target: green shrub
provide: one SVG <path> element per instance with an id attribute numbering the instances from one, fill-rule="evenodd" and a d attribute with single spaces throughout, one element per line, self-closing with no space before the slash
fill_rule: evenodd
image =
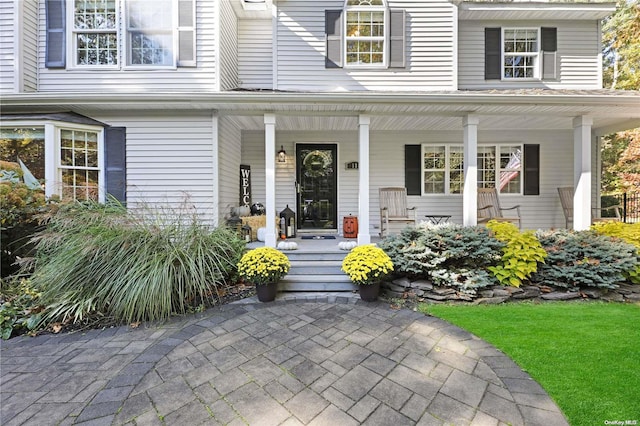
<path id="1" fill-rule="evenodd" d="M 197 217 L 188 218 L 178 212 L 132 213 L 116 202 L 111 200 L 104 205 L 90 202 L 63 206 L 51 217 L 46 230 L 36 237 L 37 251 L 32 278 L 33 285 L 42 290 L 42 300 L 48 305 L 47 322 L 74 320 L 78 321 L 92 313 L 102 313 L 122 322 L 166 319 L 173 313 L 183 313 L 204 303 L 216 303 L 219 291 L 224 290 L 233 275 L 245 245 L 234 233 L 225 228 L 211 229 L 198 221 Z"/>
<path id="2" fill-rule="evenodd" d="M 416 278 L 428 278 L 438 285 L 448 286 L 469 294 L 474 294 L 476 289 L 496 284 L 496 278 L 487 272 L 487 267 L 497 265 L 501 258 L 501 249 L 506 245 L 492 237 L 489 230 L 484 227 L 465 227 L 453 224 L 435 225 L 426 223 L 414 228 L 407 228 L 397 235 L 387 237 L 379 245 L 392 259 L 396 273 Z"/>
<path id="3" fill-rule="evenodd" d="M 512 285 L 518 287 L 534 273 L 537 271 L 537 266 L 539 262 L 544 262 L 547 254 L 536 237 L 533 231 L 529 231 L 521 232 L 513 223 L 490 220 L 487 226 L 493 232 L 495 238 L 507 244 L 502 248 L 503 254 L 500 264 L 496 266 L 489 266 L 488 268 L 495 276 L 501 284 Z"/>
<path id="4" fill-rule="evenodd" d="M 607 221 L 603 222 L 597 222 L 590 228 L 600 234 L 618 238 L 636 247 L 636 254 L 640 256 L 640 223 L 630 224 L 617 221 Z M 633 269 L 626 272 L 630 281 L 635 284 L 640 284 L 640 264 Z"/>
<path id="5" fill-rule="evenodd" d="M 1 263 L 0 270 L 3 278 L 15 273 L 20 268 L 15 264 L 19 258 L 25 257 L 32 247 L 27 243 L 29 239 L 38 229 L 37 215 L 44 212 L 46 205 L 44 192 L 38 189 L 34 190 L 30 188 L 22 182 L 22 172 L 18 164 L 4 161 L 0 161 L 0 171 L 2 175 L 0 181 L 0 234 Z"/>
<path id="6" fill-rule="evenodd" d="M 566 288 L 591 287 L 616 288 L 618 284 L 625 281 L 624 272 L 637 268 L 638 260 L 635 251 L 635 247 L 613 238 L 590 231 L 575 232 L 566 230 L 557 230 L 553 231 L 539 231 L 536 235 L 547 253 L 546 263 L 540 265 L 537 272 L 532 277 L 532 281 Z"/>
<path id="7" fill-rule="evenodd" d="M 40 301 L 40 293 L 33 288 L 29 280 L 21 279 L 16 279 L 9 281 L 3 281 L 0 296 L 0 337 L 5 340 L 10 338 L 11 336 L 25 332 L 30 333 L 35 332 L 38 328 L 42 321 L 42 313 L 44 309 Z"/>

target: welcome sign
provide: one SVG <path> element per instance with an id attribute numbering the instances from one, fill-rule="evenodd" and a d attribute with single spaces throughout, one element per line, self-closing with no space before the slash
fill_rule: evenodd
<path id="1" fill-rule="evenodd" d="M 240 165 L 240 206 L 251 207 L 251 174 L 250 165 Z"/>

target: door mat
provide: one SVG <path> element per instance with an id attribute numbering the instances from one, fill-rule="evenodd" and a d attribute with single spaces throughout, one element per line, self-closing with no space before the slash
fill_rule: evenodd
<path id="1" fill-rule="evenodd" d="M 313 239 L 317 240 L 324 239 L 336 239 L 336 237 L 331 235 L 305 235 L 300 237 L 302 238 L 300 239 Z"/>

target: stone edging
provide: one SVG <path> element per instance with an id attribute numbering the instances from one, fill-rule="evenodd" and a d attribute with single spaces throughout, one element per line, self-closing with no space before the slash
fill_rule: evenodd
<path id="1" fill-rule="evenodd" d="M 391 298 L 415 299 L 419 301 L 428 303 L 461 302 L 480 304 L 497 304 L 510 301 L 535 300 L 542 301 L 573 300 L 577 299 L 590 300 L 598 300 L 616 302 L 640 302 L 640 285 L 623 284 L 615 289 L 588 288 L 569 289 L 542 285 L 527 285 L 519 288 L 515 287 L 498 285 L 479 290 L 475 296 L 459 292 L 452 288 L 434 285 L 431 281 L 422 279 L 413 281 L 403 276 L 390 282 L 383 282 L 382 286 L 384 295 Z"/>

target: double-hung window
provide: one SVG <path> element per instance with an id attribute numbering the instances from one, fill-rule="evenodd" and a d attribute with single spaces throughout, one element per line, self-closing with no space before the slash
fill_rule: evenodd
<path id="1" fill-rule="evenodd" d="M 540 28 L 503 28 L 503 79 L 534 79 L 540 77 L 539 67 L 540 33 Z"/>
<path id="2" fill-rule="evenodd" d="M 477 152 L 477 179 L 479 188 L 497 188 L 500 193 L 522 194 L 522 145 L 500 145 L 479 145 Z M 423 195 L 438 194 L 458 194 L 462 193 L 464 182 L 464 154 L 462 145 L 437 145 L 430 144 L 422 146 L 423 170 Z"/>
<path id="3" fill-rule="evenodd" d="M 386 65 L 385 42 L 387 27 L 387 18 L 386 7 L 383 0 L 347 0 L 345 8 L 346 14 L 346 31 L 345 44 L 346 66 L 382 66 Z"/>
<path id="4" fill-rule="evenodd" d="M 118 66 L 117 8 L 116 0 L 74 0 L 73 6 L 72 35 L 74 50 L 74 64 L 80 66 Z"/>
<path id="5" fill-rule="evenodd" d="M 173 32 L 173 23 L 172 0 L 155 0 L 151 6 L 148 0 L 127 0 L 127 29 L 128 65 L 147 65 L 170 66 L 174 65 Z"/>
<path id="6" fill-rule="evenodd" d="M 82 130 L 60 129 L 60 146 L 59 150 L 60 162 L 59 168 L 62 198 L 72 200 L 91 200 L 98 201 L 99 197 L 100 180 L 99 151 L 99 133 L 95 131 Z"/>
<path id="7" fill-rule="evenodd" d="M 109 68 L 118 69 L 124 66 L 150 68 L 184 66 L 196 66 L 195 51 L 195 0 L 69 0 L 67 4 L 68 37 L 70 41 L 67 45 L 69 58 L 73 67 L 82 68 Z M 51 11 L 47 17 L 47 28 L 52 34 L 64 26 L 64 20 L 55 20 L 54 7 L 48 7 Z M 64 47 L 64 39 L 49 37 L 47 41 L 47 52 L 55 52 Z M 47 67 L 62 67 L 64 61 L 53 62 L 47 61 Z M 55 3 L 60 1 L 64 5 L 64 0 L 49 0 Z"/>

